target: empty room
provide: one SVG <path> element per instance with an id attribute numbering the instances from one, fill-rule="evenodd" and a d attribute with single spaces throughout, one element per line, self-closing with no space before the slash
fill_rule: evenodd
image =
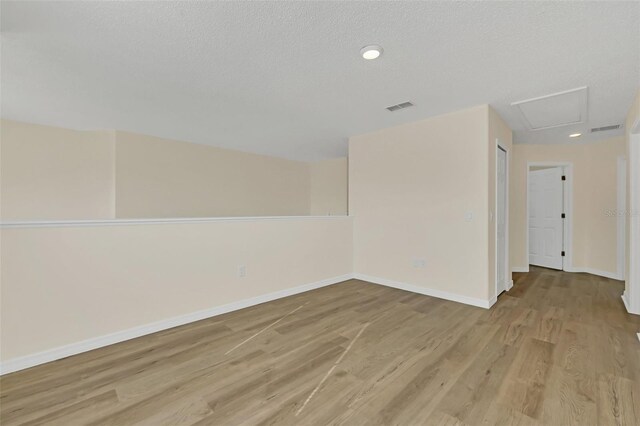
<path id="1" fill-rule="evenodd" d="M 640 2 L 634 1 L 392 1 L 0 1 L 0 425 L 444 425 L 599 426 L 640 424 Z"/>

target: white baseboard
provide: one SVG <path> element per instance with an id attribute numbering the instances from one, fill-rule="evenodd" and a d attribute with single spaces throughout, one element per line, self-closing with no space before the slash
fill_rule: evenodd
<path id="1" fill-rule="evenodd" d="M 617 273 L 609 272 L 587 267 L 567 267 L 563 270 L 566 272 L 579 273 L 588 273 L 594 275 L 601 276 L 607 278 L 618 280 L 623 280 L 624 278 L 619 276 Z M 523 273 L 529 273 L 529 267 L 528 265 L 525 267 L 519 266 L 515 266 L 511 268 L 512 272 Z"/>
<path id="2" fill-rule="evenodd" d="M 621 296 L 623 303 L 625 307 L 626 311 L 630 313 L 629 305 L 627 301 L 626 295 L 626 291 L 625 290 Z"/>
<path id="3" fill-rule="evenodd" d="M 355 273 L 353 278 L 360 280 L 416 293 L 443 299 L 479 307 L 488 309 L 496 302 L 496 298 L 489 300 L 468 297 L 456 294 L 415 285 L 367 275 Z"/>
<path id="4" fill-rule="evenodd" d="M 480 306 L 487 309 L 493 306 L 497 301 L 497 296 L 493 296 L 488 302 L 487 306 Z M 475 306 L 479 306 L 480 305 L 473 305 Z"/>
<path id="5" fill-rule="evenodd" d="M 12 359 L 0 363 L 0 375 L 6 374 L 99 348 L 146 335 L 226 313 L 304 292 L 342 282 L 354 278 L 352 273 L 343 275 L 255 297 L 224 305 L 187 314 L 113 333 L 62 346 L 41 352 Z"/>
<path id="6" fill-rule="evenodd" d="M 616 280 L 624 280 L 624 278 L 619 276 L 617 273 L 609 272 L 596 269 L 587 267 L 569 267 L 564 269 L 565 272 L 580 273 L 586 273 L 603 277 Z"/>
<path id="7" fill-rule="evenodd" d="M 636 315 L 640 315 L 640 311 L 635 311 L 631 309 L 630 308 L 630 304 L 628 300 L 627 301 L 626 290 L 622 295 L 621 297 L 623 301 L 625 308 L 628 313 Z M 640 332 L 639 335 L 640 337 Z"/>
<path id="8" fill-rule="evenodd" d="M 512 287 L 513 289 L 514 282 L 513 280 L 509 280 L 507 283 L 507 287 L 506 290 L 509 291 Z"/>

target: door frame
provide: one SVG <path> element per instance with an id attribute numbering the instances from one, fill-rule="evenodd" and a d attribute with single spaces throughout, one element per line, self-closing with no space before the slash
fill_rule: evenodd
<path id="1" fill-rule="evenodd" d="M 627 175 L 627 162 L 625 156 L 619 156 L 617 160 L 617 207 L 615 213 L 616 213 L 617 227 L 617 279 L 621 280 L 625 280 L 626 248 L 626 197 Z"/>
<path id="2" fill-rule="evenodd" d="M 526 234 L 526 247 L 525 247 L 527 266 L 527 272 L 529 268 L 529 174 L 532 167 L 561 167 L 566 178 L 564 182 L 563 195 L 563 207 L 565 215 L 565 220 L 563 228 L 563 249 L 565 252 L 562 269 L 564 271 L 571 271 L 573 268 L 572 256 L 573 252 L 572 227 L 573 197 L 573 164 L 569 162 L 541 161 L 537 162 L 527 162 L 526 175 L 526 208 L 525 212 Z"/>
<path id="3" fill-rule="evenodd" d="M 509 242 L 509 210 L 510 166 L 510 153 L 506 145 L 502 144 L 498 138 L 496 139 L 495 195 L 494 216 L 494 237 L 495 243 L 494 252 L 495 263 L 494 268 L 495 284 L 495 293 L 496 297 L 499 295 L 498 290 L 498 226 L 497 218 L 498 206 L 498 180 L 497 176 L 498 170 L 498 158 L 499 150 L 505 151 L 505 160 L 506 164 L 505 169 L 505 249 L 504 253 L 505 280 L 505 291 L 509 291 L 513 286 L 513 281 L 511 278 Z"/>

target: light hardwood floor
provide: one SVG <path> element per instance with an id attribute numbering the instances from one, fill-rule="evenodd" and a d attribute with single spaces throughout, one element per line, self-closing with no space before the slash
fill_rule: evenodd
<path id="1" fill-rule="evenodd" d="M 585 274 L 571 274 L 535 268 L 529 274 L 517 274 L 514 288 L 501 296 L 493 308 L 486 310 L 353 280 L 107 347 L 1 377 L 1 424 L 112 425 L 146 424 L 150 425 L 269 424 L 300 425 L 346 424 L 521 425 L 640 425 L 640 345 L 635 334 L 640 329 L 640 318 L 626 314 L 621 301 L 622 283 Z"/>

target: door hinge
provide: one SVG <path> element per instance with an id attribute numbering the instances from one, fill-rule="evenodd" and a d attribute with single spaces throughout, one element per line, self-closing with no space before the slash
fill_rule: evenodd
<path id="1" fill-rule="evenodd" d="M 564 218 L 562 219 L 566 218 L 565 213 L 562 213 L 561 216 L 561 218 Z"/>
<path id="2" fill-rule="evenodd" d="M 565 255 L 565 251 L 562 251 L 561 254 L 562 257 L 566 256 Z"/>
<path id="3" fill-rule="evenodd" d="M 562 181 L 565 181 L 566 180 L 566 176 L 564 174 L 561 178 Z"/>

